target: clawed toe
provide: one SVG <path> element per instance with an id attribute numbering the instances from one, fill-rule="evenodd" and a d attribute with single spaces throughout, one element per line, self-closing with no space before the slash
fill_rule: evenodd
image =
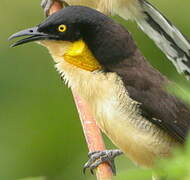
<path id="1" fill-rule="evenodd" d="M 116 169 L 114 160 L 115 158 L 116 157 L 122 154 L 124 154 L 119 150 L 107 150 L 103 151 L 98 151 L 90 152 L 88 155 L 89 159 L 85 165 L 84 164 L 83 172 L 85 175 L 86 169 L 89 169 L 92 175 L 93 173 L 94 175 L 94 171 L 100 164 L 104 163 L 108 163 L 111 168 L 112 171 L 115 176 L 116 174 Z"/>

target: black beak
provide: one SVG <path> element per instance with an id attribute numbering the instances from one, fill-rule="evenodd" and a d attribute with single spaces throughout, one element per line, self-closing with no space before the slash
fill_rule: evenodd
<path id="1" fill-rule="evenodd" d="M 11 40 L 15 38 L 25 36 L 29 36 L 29 37 L 22 39 L 12 44 L 11 47 L 13 47 L 23 44 L 34 41 L 49 39 L 56 39 L 56 37 L 54 36 L 49 35 L 45 33 L 41 32 L 38 31 L 38 27 L 34 27 L 32 28 L 28 28 L 30 29 L 23 30 L 14 34 L 7 39 L 10 40 Z"/>

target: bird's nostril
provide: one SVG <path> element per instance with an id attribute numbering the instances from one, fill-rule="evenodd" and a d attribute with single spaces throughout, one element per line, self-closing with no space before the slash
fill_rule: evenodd
<path id="1" fill-rule="evenodd" d="M 33 33 L 33 30 L 29 30 L 30 33 Z"/>

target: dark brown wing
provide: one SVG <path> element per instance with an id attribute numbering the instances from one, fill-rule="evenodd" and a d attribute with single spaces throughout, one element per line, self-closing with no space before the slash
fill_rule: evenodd
<path id="1" fill-rule="evenodd" d="M 140 108 L 142 115 L 155 124 L 166 131 L 178 141 L 183 143 L 190 127 L 190 108 L 184 103 L 181 100 L 165 91 L 164 88 L 171 82 L 168 80 L 150 65 L 141 54 L 137 49 L 133 56 L 117 64 L 107 66 L 107 71 L 115 72 L 121 77 L 128 92 L 130 97 L 135 100 L 141 104 Z"/>
<path id="2" fill-rule="evenodd" d="M 185 138 L 187 135 L 190 125 L 190 111 L 186 105 L 178 99 L 175 97 L 169 94 L 160 88 L 152 87 L 148 89 L 136 89 L 138 88 L 131 85 L 130 84 L 127 88 L 127 89 L 131 98 L 141 103 L 140 107 L 142 115 L 148 119 L 150 121 L 164 129 L 171 135 L 176 138 L 179 142 L 184 142 Z"/>

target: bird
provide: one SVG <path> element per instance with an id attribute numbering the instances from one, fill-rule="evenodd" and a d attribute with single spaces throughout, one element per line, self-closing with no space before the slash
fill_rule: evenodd
<path id="1" fill-rule="evenodd" d="M 149 2 L 145 0 L 56 0 L 60 2 L 63 2 L 66 7 L 67 4 L 74 5 L 83 5 L 91 7 L 96 9 L 107 15 L 118 15 L 125 20 L 131 20 L 136 22 L 142 31 L 152 39 L 157 46 L 166 56 L 171 62 L 180 74 L 184 74 L 188 81 L 190 78 L 190 41 L 180 31 L 174 24 L 170 21 L 156 8 Z M 47 15 L 52 4 L 55 0 L 42 0 L 41 5 L 44 9 Z"/>
<path id="2" fill-rule="evenodd" d="M 153 167 L 157 158 L 167 158 L 171 156 L 172 149 L 176 147 L 183 147 L 190 127 L 190 107 L 178 98 L 166 91 L 166 86 L 175 84 L 157 70 L 151 66 L 147 59 L 141 53 L 131 35 L 124 27 L 111 18 L 96 10 L 85 6 L 69 6 L 51 15 L 37 26 L 20 31 L 10 36 L 9 40 L 19 37 L 24 37 L 12 44 L 12 47 L 34 41 L 46 47 L 49 51 L 55 62 L 55 67 L 66 84 L 77 92 L 88 104 L 100 128 L 120 150 L 111 150 L 92 152 L 89 160 L 85 165 L 84 169 L 89 168 L 92 170 L 104 161 L 109 162 L 115 174 L 114 158 L 120 154 L 124 154 L 132 161 L 139 166 L 148 168 Z M 103 156 L 108 158 L 104 158 L 98 159 Z"/>

